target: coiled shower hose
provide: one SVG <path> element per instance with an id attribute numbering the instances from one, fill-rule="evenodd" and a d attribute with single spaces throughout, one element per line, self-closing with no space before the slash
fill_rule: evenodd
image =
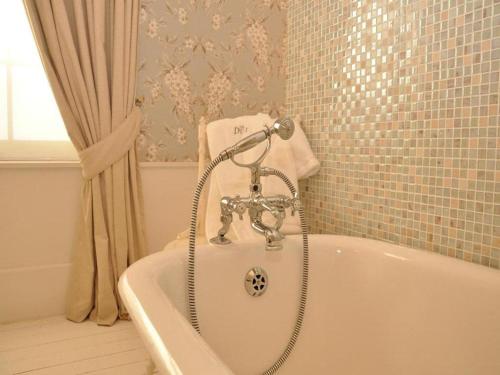
<path id="1" fill-rule="evenodd" d="M 222 153 L 212 160 L 200 178 L 193 197 L 189 236 L 187 279 L 188 295 L 188 308 L 190 317 L 190 321 L 194 329 L 201 335 L 197 314 L 195 292 L 195 250 L 197 215 L 200 196 L 207 179 L 214 168 L 223 161 L 228 159 L 228 153 Z M 298 312 L 295 325 L 292 334 L 286 347 L 281 355 L 272 366 L 262 373 L 264 375 L 270 375 L 276 373 L 280 367 L 284 364 L 292 351 L 298 338 L 303 322 L 307 299 L 309 264 L 309 257 L 307 227 L 303 207 L 301 205 L 299 211 L 303 243 L 303 256 L 302 281 Z M 267 175 L 274 175 L 282 179 L 289 189 L 292 195 L 296 196 L 296 190 L 293 184 L 283 172 L 272 168 L 266 168 Z"/>

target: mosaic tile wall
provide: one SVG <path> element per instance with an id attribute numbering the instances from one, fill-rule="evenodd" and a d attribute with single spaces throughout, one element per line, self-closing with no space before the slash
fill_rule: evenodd
<path id="1" fill-rule="evenodd" d="M 416 1 L 294 0 L 289 3 L 288 24 L 288 56 L 287 103 L 290 114 L 302 114 L 306 132 L 322 164 L 321 173 L 303 184 L 302 190 L 313 232 L 344 234 L 378 239 L 439 253 L 496 268 L 500 261 L 500 119 L 499 112 L 500 34 L 500 2 L 496 0 L 424 0 Z"/>
<path id="2" fill-rule="evenodd" d="M 263 112 L 276 116 L 284 111 L 285 91 L 285 77 L 284 57 L 286 42 L 286 28 L 287 0 L 142 0 L 139 23 L 137 98 L 142 104 L 144 117 L 137 143 L 140 161 L 192 161 L 198 159 L 197 127 L 201 116 L 209 120 Z"/>

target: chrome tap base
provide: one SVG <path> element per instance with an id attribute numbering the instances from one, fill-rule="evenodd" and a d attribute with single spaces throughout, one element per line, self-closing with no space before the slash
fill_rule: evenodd
<path id="1" fill-rule="evenodd" d="M 262 193 L 261 177 L 273 175 L 277 172 L 273 169 L 265 167 L 261 167 L 258 164 L 251 167 L 251 184 L 249 185 L 250 195 L 247 197 L 223 197 L 220 202 L 221 212 L 220 220 L 222 224 L 216 237 L 209 239 L 212 244 L 222 245 L 232 243 L 226 237 L 233 219 L 233 214 L 237 214 L 243 220 L 243 214 L 248 213 L 250 220 L 251 227 L 258 233 L 264 236 L 266 249 L 272 251 L 282 249 L 281 240 L 285 237 L 279 232 L 285 217 L 285 209 L 290 208 L 293 216 L 300 206 L 300 200 L 295 192 L 291 198 L 284 195 L 264 196 Z M 266 211 L 272 214 L 275 221 L 273 225 L 266 225 L 263 221 L 262 216 Z"/>

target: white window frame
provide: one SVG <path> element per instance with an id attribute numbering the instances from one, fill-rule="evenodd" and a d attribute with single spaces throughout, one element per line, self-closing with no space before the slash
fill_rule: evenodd
<path id="1" fill-rule="evenodd" d="M 12 68 L 15 66 L 27 66 L 27 64 L 17 61 L 11 61 L 7 59 L 0 59 L 0 66 L 4 66 L 6 70 L 6 90 L 7 112 L 6 116 L 7 128 L 7 139 L 0 139 L 0 161 L 73 161 L 79 160 L 76 150 L 70 140 L 17 140 L 13 138 L 15 124 L 13 122 L 12 74 Z"/>

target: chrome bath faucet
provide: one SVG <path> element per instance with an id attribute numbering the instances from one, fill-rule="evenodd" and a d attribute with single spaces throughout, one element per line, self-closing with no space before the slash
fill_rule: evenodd
<path id="1" fill-rule="evenodd" d="M 223 151 L 237 166 L 249 168 L 251 173 L 250 193 L 249 197 L 223 197 L 220 202 L 221 210 L 220 218 L 222 225 L 216 237 L 210 239 L 210 243 L 222 245 L 232 243 L 226 236 L 233 219 L 233 214 L 237 214 L 241 221 L 246 211 L 249 215 L 251 226 L 256 232 L 264 236 L 266 241 L 266 250 L 280 250 L 282 247 L 281 240 L 285 237 L 279 232 L 286 215 L 285 209 L 290 208 L 292 217 L 300 208 L 300 202 L 297 192 L 291 198 L 284 195 L 264 196 L 262 192 L 261 178 L 280 173 L 272 168 L 262 167 L 261 164 L 271 147 L 271 135 L 275 133 L 285 140 L 290 139 L 294 131 L 294 124 L 292 120 L 286 118 L 277 120 L 271 128 L 266 128 L 243 139 L 235 145 Z M 235 155 L 250 149 L 266 139 L 268 143 L 265 150 L 257 160 L 248 164 L 242 164 L 234 159 Z M 267 210 L 274 218 L 274 224 L 268 225 L 263 222 L 263 214 Z"/>

